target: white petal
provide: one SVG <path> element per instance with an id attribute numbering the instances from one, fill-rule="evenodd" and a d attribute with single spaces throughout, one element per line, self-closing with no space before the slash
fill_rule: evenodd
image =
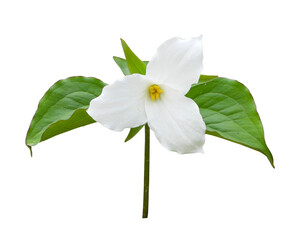
<path id="1" fill-rule="evenodd" d="M 205 133 L 206 127 L 197 105 L 193 100 L 186 97 L 179 92 L 165 85 L 159 85 L 163 91 L 158 100 L 153 101 L 148 97 L 146 101 L 145 110 L 147 115 L 149 127 L 154 131 L 156 136 L 162 145 L 168 149 L 180 153 L 186 153 L 203 152 L 202 147 L 205 141 Z"/>
<path id="2" fill-rule="evenodd" d="M 91 101 L 89 108 L 87 112 L 95 121 L 99 122 L 108 128 L 113 130 L 120 131 L 126 128 L 131 128 L 139 126 L 146 123 L 147 120 L 145 112 L 145 104 L 146 94 L 148 94 L 149 85 L 151 85 L 144 75 L 134 74 L 132 75 L 126 76 L 112 84 L 104 87 L 101 95 Z"/>
<path id="3" fill-rule="evenodd" d="M 167 84 L 173 88 L 178 90 L 185 94 L 187 93 L 190 88 L 192 84 L 198 82 L 203 67 L 202 64 L 203 55 L 202 42 L 202 37 L 185 40 L 178 38 L 173 38 L 168 40 L 164 43 L 158 48 L 157 52 L 147 66 L 146 76 L 150 77 L 154 81 L 158 83 L 163 83 Z"/>

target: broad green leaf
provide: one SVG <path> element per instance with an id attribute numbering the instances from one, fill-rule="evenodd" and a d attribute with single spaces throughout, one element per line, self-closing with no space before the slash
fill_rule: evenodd
<path id="1" fill-rule="evenodd" d="M 123 39 L 121 39 L 121 42 L 122 46 L 125 56 L 128 66 L 130 73 L 132 74 L 136 73 L 144 75 L 146 74 L 146 66 L 132 51 Z"/>
<path id="2" fill-rule="evenodd" d="M 64 132 L 96 122 L 85 112 L 89 105 L 90 101 L 101 94 L 103 87 L 107 85 L 97 78 L 76 76 L 78 77 L 71 77 L 57 82 L 48 90 L 40 101 L 38 107 L 29 127 L 26 138 L 26 144 L 31 150 L 31 147 L 39 143 Z"/>
<path id="3" fill-rule="evenodd" d="M 252 96 L 247 88 L 242 84 L 237 81 L 224 78 L 215 78 L 215 79 L 202 83 L 193 86 L 187 94 L 186 96 L 194 100 L 199 107 L 202 116 L 206 125 L 207 129 L 206 133 L 215 136 L 243 145 L 265 154 L 274 168 L 273 157 L 265 142 L 263 127 Z"/>
<path id="4" fill-rule="evenodd" d="M 213 75 L 201 75 L 199 79 L 198 83 L 203 83 L 214 79 L 218 77 L 219 76 Z"/>
<path id="5" fill-rule="evenodd" d="M 60 120 L 53 124 L 49 126 L 43 134 L 41 140 L 42 141 L 44 141 L 50 138 L 60 134 L 71 130 L 76 128 L 90 124 L 95 122 L 86 112 L 86 108 L 84 109 L 78 109 L 73 113 L 69 119 L 65 120 Z"/>

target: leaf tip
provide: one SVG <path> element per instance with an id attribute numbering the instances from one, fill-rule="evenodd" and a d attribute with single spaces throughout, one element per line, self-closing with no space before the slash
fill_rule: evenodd
<path id="1" fill-rule="evenodd" d="M 30 156 L 33 157 L 32 146 L 26 145 L 29 149 L 30 151 Z"/>
<path id="2" fill-rule="evenodd" d="M 122 58 L 115 56 L 113 56 L 113 60 L 117 63 L 117 61 L 118 61 Z"/>
<path id="3" fill-rule="evenodd" d="M 267 157 L 272 167 L 275 169 L 274 161 L 273 156 L 270 150 L 269 149 L 268 147 L 267 150 L 267 154 L 264 153 Z"/>
<path id="4" fill-rule="evenodd" d="M 272 167 L 275 169 L 274 161 L 273 156 L 270 150 L 268 149 L 266 150 L 269 152 L 265 153 L 264 153 L 267 157 Z"/>
<path id="5" fill-rule="evenodd" d="M 125 49 L 129 48 L 126 42 L 125 41 L 125 40 L 121 39 L 123 38 L 120 38 L 122 47 L 124 52 L 125 50 Z"/>
<path id="6" fill-rule="evenodd" d="M 273 169 L 275 169 L 275 165 L 273 163 L 272 165 Z"/>
<path id="7" fill-rule="evenodd" d="M 275 167 L 273 159 L 274 158 L 270 159 L 271 166 L 272 166 L 274 170 L 275 168 Z"/>
<path id="8" fill-rule="evenodd" d="M 129 141 L 131 138 L 130 136 L 129 138 L 129 134 L 124 141 L 125 143 Z"/>

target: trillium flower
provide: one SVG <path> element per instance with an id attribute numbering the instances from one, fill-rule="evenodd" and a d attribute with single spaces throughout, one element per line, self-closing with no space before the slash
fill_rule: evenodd
<path id="1" fill-rule="evenodd" d="M 114 83 L 105 87 L 100 96 L 92 100 L 87 111 L 92 118 L 106 127 L 113 130 L 121 131 L 125 128 L 133 128 L 143 125 L 147 123 L 154 132 L 157 138 L 162 145 L 168 149 L 180 153 L 187 153 L 202 152 L 202 147 L 205 141 L 205 133 L 206 127 L 197 105 L 192 99 L 185 97 L 192 84 L 197 83 L 202 70 L 202 64 L 203 54 L 201 37 L 185 40 L 178 38 L 172 38 L 163 43 L 158 49 L 156 53 L 148 64 L 146 70 L 146 75 L 134 74 L 125 76 Z"/>

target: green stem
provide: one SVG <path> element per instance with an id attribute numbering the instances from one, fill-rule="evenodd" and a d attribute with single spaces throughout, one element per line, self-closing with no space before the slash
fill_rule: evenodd
<path id="1" fill-rule="evenodd" d="M 148 125 L 146 123 L 145 128 L 145 146 L 144 165 L 144 186 L 143 205 L 143 218 L 147 218 L 148 216 L 148 212 L 149 194 L 149 175 L 150 157 L 150 130 Z"/>

